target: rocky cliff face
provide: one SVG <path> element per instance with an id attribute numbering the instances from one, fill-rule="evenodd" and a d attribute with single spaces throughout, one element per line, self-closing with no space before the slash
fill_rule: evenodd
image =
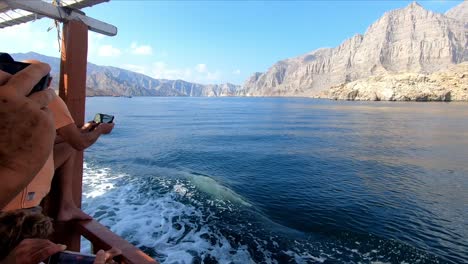
<path id="1" fill-rule="evenodd" d="M 334 48 L 320 49 L 298 57 L 278 62 L 265 73 L 256 73 L 248 79 L 239 95 L 254 96 L 313 96 L 318 94 L 329 87 L 371 76 L 392 73 L 412 72 L 417 73 L 431 73 L 468 60 L 467 43 L 467 28 L 464 21 L 456 18 L 466 11 L 466 3 L 448 12 L 449 18 L 447 15 L 430 12 L 415 2 L 404 8 L 391 11 L 386 13 L 377 21 L 369 27 L 364 35 L 356 35 Z"/>
<path id="2" fill-rule="evenodd" d="M 449 69 L 428 74 L 409 73 L 393 74 L 387 74 L 366 78 L 332 87 L 322 92 L 318 97 L 339 100 L 392 101 L 468 101 L 468 61 L 454 66 L 449 67 Z"/>
<path id="3" fill-rule="evenodd" d="M 467 1 L 462 2 L 462 3 L 446 12 L 445 15 L 446 16 L 450 18 L 464 22 L 465 24 L 468 23 L 468 1 Z"/>
<path id="4" fill-rule="evenodd" d="M 87 73 L 87 95 L 90 96 L 231 96 L 236 95 L 237 91 L 240 87 L 232 84 L 215 84 L 205 85 L 178 80 L 154 79 L 145 75 L 114 67 L 100 66 L 88 62 Z M 60 66 L 60 59 L 47 56 L 31 52 L 24 54 L 12 54 L 16 60 L 33 59 L 39 60 L 48 63 L 52 69 L 51 73 L 53 77 L 52 87 L 58 90 L 58 77 Z"/>

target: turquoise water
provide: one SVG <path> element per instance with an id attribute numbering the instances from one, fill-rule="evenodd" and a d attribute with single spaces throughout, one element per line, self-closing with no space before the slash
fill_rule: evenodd
<path id="1" fill-rule="evenodd" d="M 95 98 L 87 98 L 87 116 L 89 120 L 98 112 L 116 115 L 116 126 L 112 134 L 101 138 L 85 155 L 84 209 L 101 222 L 163 263 L 464 263 L 468 262 L 468 147 L 468 104 L 440 103 L 343 102 L 293 98 Z"/>

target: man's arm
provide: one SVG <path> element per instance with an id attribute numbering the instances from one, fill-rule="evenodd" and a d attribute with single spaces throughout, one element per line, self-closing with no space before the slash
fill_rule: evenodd
<path id="1" fill-rule="evenodd" d="M 36 264 L 42 261 L 46 261 L 48 257 L 53 255 L 66 249 L 66 245 L 56 244 L 48 240 L 42 239 L 24 239 L 2 260 L 0 260 L 0 264 Z M 115 263 L 110 261 L 115 257 L 122 254 L 121 250 L 116 248 L 112 248 L 106 251 L 100 250 L 96 253 L 96 257 L 93 263 L 96 264 Z"/>
<path id="2" fill-rule="evenodd" d="M 46 260 L 50 256 L 66 249 L 65 245 L 56 244 L 48 240 L 42 239 L 24 239 L 2 260 L 0 260 L 0 264 L 35 264 Z"/>
<path id="3" fill-rule="evenodd" d="M 114 123 L 101 123 L 95 126 L 94 130 L 83 130 L 79 128 L 73 123 L 72 123 L 57 130 L 59 135 L 68 143 L 75 149 L 79 151 L 83 150 L 87 148 L 96 142 L 99 137 L 103 134 L 107 134 L 111 132 L 114 126 Z"/>

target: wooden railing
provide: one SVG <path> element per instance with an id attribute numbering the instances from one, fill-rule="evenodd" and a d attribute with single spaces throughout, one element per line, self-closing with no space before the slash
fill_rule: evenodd
<path id="1" fill-rule="evenodd" d="M 120 263 L 127 264 L 157 264 L 157 262 L 142 251 L 111 231 L 106 227 L 94 220 L 87 220 L 83 221 L 79 221 L 59 222 L 55 224 L 55 232 L 53 240 L 58 243 L 63 243 L 70 247 L 71 250 L 80 251 L 72 246 L 67 243 L 71 242 L 70 237 L 82 236 L 86 239 L 89 240 L 92 246 L 92 250 L 96 253 L 97 250 L 102 249 L 107 250 L 111 248 L 118 248 L 123 254 L 115 259 Z"/>

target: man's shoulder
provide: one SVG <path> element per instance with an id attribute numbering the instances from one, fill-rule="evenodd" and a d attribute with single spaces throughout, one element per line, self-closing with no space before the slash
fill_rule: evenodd
<path id="1" fill-rule="evenodd" d="M 66 104 L 60 96 L 56 96 L 49 104 L 48 107 L 51 111 L 58 110 L 56 111 L 64 110 L 68 111 L 68 108 Z"/>
<path id="2" fill-rule="evenodd" d="M 74 123 L 74 121 L 65 102 L 64 103 L 63 99 L 58 96 L 48 105 L 48 107 L 51 111 L 53 114 L 55 121 L 56 129 L 58 129 L 67 125 Z"/>

